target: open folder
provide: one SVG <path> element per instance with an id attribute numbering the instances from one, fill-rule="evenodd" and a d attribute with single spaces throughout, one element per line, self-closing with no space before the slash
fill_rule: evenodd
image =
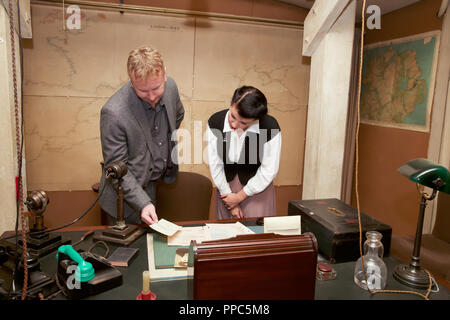
<path id="1" fill-rule="evenodd" d="M 264 233 L 273 233 L 283 235 L 301 235 L 301 218 L 300 214 L 295 216 L 270 217 L 264 218 Z"/>

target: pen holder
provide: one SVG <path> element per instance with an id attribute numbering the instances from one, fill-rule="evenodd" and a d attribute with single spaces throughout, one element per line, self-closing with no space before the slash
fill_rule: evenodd
<path id="1" fill-rule="evenodd" d="M 141 292 L 137 297 L 136 300 L 156 300 L 156 294 L 152 293 L 154 292 L 149 291 L 148 293 Z"/>

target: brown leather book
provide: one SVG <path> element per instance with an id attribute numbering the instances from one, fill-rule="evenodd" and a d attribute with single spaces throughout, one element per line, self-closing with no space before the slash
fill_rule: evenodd
<path id="1" fill-rule="evenodd" d="M 110 265 L 121 267 L 128 267 L 131 263 L 133 259 L 137 256 L 139 249 L 137 248 L 119 247 L 106 259 L 112 264 Z"/>

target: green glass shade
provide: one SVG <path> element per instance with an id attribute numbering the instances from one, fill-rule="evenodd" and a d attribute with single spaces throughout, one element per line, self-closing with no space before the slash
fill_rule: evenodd
<path id="1" fill-rule="evenodd" d="M 446 168 L 427 159 L 419 158 L 410 161 L 403 165 L 398 170 L 401 174 L 413 181 L 417 183 L 445 193 L 450 193 L 450 173 Z"/>

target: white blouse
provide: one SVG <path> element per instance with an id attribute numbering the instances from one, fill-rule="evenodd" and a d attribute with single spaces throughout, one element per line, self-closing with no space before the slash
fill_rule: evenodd
<path id="1" fill-rule="evenodd" d="M 282 140 L 280 131 L 270 140 L 265 142 L 263 156 L 261 164 L 256 173 L 248 182 L 243 189 L 247 196 L 251 196 L 264 191 L 273 180 L 278 172 L 280 159 Z M 217 148 L 217 138 L 208 125 L 206 131 L 207 149 L 210 172 L 213 180 L 221 195 L 232 193 L 230 186 L 226 179 L 223 160 L 219 155 Z M 231 129 L 228 120 L 228 111 L 225 117 L 223 131 L 224 133 L 231 132 L 231 141 L 229 141 L 229 151 L 228 158 L 236 164 L 239 160 L 247 132 L 253 132 L 259 134 L 259 120 L 256 121 L 243 132 L 240 137 L 236 130 Z"/>

